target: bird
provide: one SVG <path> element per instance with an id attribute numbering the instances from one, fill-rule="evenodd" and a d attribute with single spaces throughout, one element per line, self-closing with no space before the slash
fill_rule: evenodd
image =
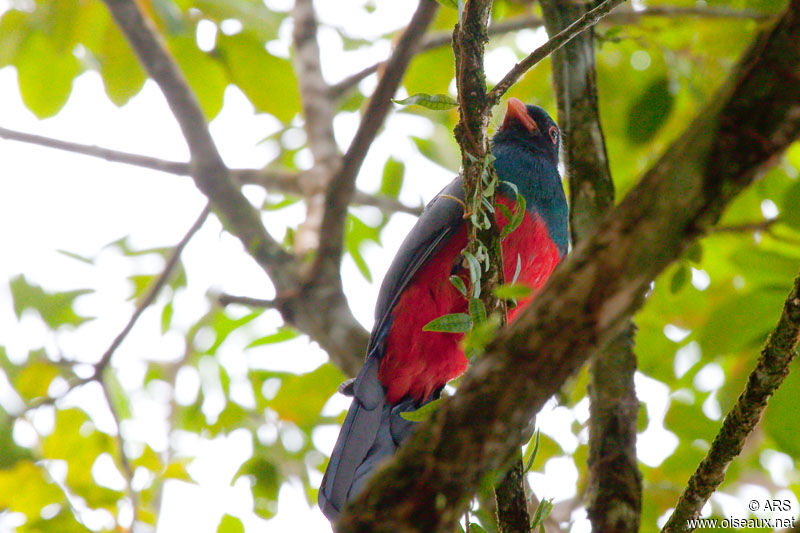
<path id="1" fill-rule="evenodd" d="M 467 301 L 449 279 L 452 275 L 470 279 L 461 254 L 467 243 L 468 221 L 464 216 L 464 190 L 460 177 L 456 177 L 428 204 L 400 247 L 383 280 L 376 303 L 375 322 L 369 341 L 364 364 L 356 378 L 340 386 L 340 392 L 353 397 L 322 481 L 318 495 L 319 508 L 332 523 L 336 521 L 346 505 L 359 495 L 378 464 L 392 456 L 412 432 L 416 423 L 401 417 L 401 413 L 415 410 L 438 397 L 446 384 L 466 371 L 468 361 L 459 343 L 464 334 L 422 330 L 426 324 L 442 315 L 467 312 Z M 533 289 L 530 295 L 519 299 L 507 315 L 512 321 L 532 299 L 568 252 L 568 207 L 558 168 L 560 133 L 558 126 L 543 108 L 510 97 L 502 124 L 490 141 L 494 167 L 500 181 L 496 202 L 514 210 L 518 193 L 524 197 L 525 212 L 521 224 L 502 240 L 505 280 L 511 280 L 517 274 L 516 281 Z M 503 227 L 508 222 L 500 210 L 495 210 L 498 226 Z"/>

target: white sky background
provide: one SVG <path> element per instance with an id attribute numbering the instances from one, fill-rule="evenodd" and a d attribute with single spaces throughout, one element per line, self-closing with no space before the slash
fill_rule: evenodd
<path id="1" fill-rule="evenodd" d="M 42 346 L 73 359 L 96 362 L 129 318 L 133 308 L 127 275 L 160 271 L 162 265 L 147 258 L 134 262 L 101 247 L 127 235 L 136 249 L 175 246 L 194 221 L 206 202 L 189 179 L 16 142 L 0 140 L 3 173 L 0 179 L 0 279 L 7 280 L 19 274 L 49 290 L 95 289 L 77 301 L 78 313 L 98 318 L 74 331 L 51 336 L 34 315 L 16 321 L 7 284 L 0 284 L 0 342 L 14 361 L 23 362 L 28 351 Z M 39 122 L 24 106 L 19 95 L 14 68 L 0 69 L 1 127 L 174 160 L 186 160 L 187 152 L 177 125 L 152 81 L 125 108 L 116 108 L 105 96 L 100 77 L 92 71 L 77 78 L 68 104 L 56 117 Z M 191 438 L 174 439 L 172 445 L 198 458 L 188 468 L 198 485 L 169 481 L 157 531 L 214 532 L 223 512 L 240 517 L 249 531 L 263 530 L 263 523 L 251 512 L 252 498 L 244 479 L 230 487 L 231 476 L 251 454 L 249 437 L 242 431 L 209 442 Z M 234 237 L 224 233 L 215 218 L 196 235 L 183 254 L 190 286 L 175 301 L 175 325 L 187 327 L 207 310 L 206 290 L 268 298 L 274 294 L 267 278 Z M 428 136 L 432 129 L 423 119 L 392 112 L 384 132 L 373 145 L 359 177 L 359 188 L 376 191 L 387 156 L 406 162 L 406 182 L 400 199 L 413 206 L 429 199 L 455 175 L 420 156 L 406 135 Z M 238 89 L 228 88 L 223 110 L 210 127 L 227 164 L 237 167 L 262 167 L 276 155 L 275 148 L 258 142 L 279 128 L 276 119 L 256 114 Z M 145 367 L 142 359 L 175 361 L 184 349 L 179 334 L 159 336 L 160 307 L 147 311 L 112 359 L 120 380 L 131 390 L 138 387 Z M 306 372 L 326 361 L 325 353 L 304 339 L 244 352 L 247 340 L 234 334 L 217 353 L 235 381 L 246 373 L 245 360 L 270 369 Z M 397 215 L 382 234 L 383 249 L 371 245 L 364 252 L 376 283 L 367 284 L 348 257 L 343 266 L 343 279 L 355 316 L 370 328 L 377 287 L 397 247 L 414 221 L 409 215 Z M 358 2 L 316 2 L 321 22 L 352 30 L 351 36 L 372 39 L 405 23 L 411 17 L 415 2 L 378 2 L 374 14 L 365 15 Z M 674 449 L 677 439 L 662 427 L 668 392 L 665 387 L 639 375 L 637 390 L 648 408 L 650 426 L 639 439 L 639 455 L 646 464 L 657 465 Z M 323 26 L 320 37 L 325 78 L 332 82 L 389 55 L 389 42 L 379 41 L 368 51 L 344 52 L 338 34 Z M 299 482 L 286 485 L 281 491 L 278 516 L 267 523 L 267 531 L 331 531 L 318 509 L 308 507 Z M 123 432 L 145 439 L 156 451 L 166 450 L 165 413 L 157 391 L 133 397 L 134 419 Z M 573 498 L 578 474 L 569 460 L 552 460 L 530 477 L 538 497 Z M 574 419 L 583 424 L 589 413 L 584 401 L 575 412 L 550 404 L 538 417 L 539 426 L 570 453 L 578 444 L 570 429 Z M 89 410 L 100 429 L 114 433 L 114 425 L 97 389 L 87 385 L 66 401 Z M 298 206 L 263 216 L 268 230 L 277 238 L 302 219 L 303 209 Z M 336 139 L 344 151 L 358 124 L 358 115 L 344 112 L 335 119 Z M 495 81 L 514 63 L 513 53 L 499 51 L 488 56 L 489 78 Z M 183 375 L 175 394 L 191 403 L 202 375 Z M 281 324 L 276 312 L 270 312 L 253 324 L 255 331 L 265 336 Z M 326 427 L 313 436 L 316 444 L 329 454 L 338 430 Z M 97 467 L 97 482 L 121 489 L 122 478 L 110 468 Z M 287 21 L 270 51 L 286 55 L 292 27 Z M 0 402 L 8 409 L 20 406 L 0 379 Z M 57 249 L 99 258 L 93 267 L 60 254 Z M 20 422 L 14 432 L 20 443 L 31 443 L 32 427 Z M 517 43 L 531 49 L 543 36 L 521 31 Z M 52 426 L 52 410 L 35 417 L 34 424 L 41 432 Z M 106 526 L 109 517 L 96 513 L 85 516 L 89 526 Z M 267 1 L 268 6 L 283 10 L 291 8 L 291 0 Z M 249 187 L 246 192 L 256 204 L 264 198 L 261 190 Z M 347 402 L 337 397 L 326 407 L 333 412 Z M 12 530 L 13 521 L 0 522 L 0 532 Z M 310 154 L 304 153 L 299 161 L 310 165 Z M 584 519 L 572 531 L 586 531 Z M 201 44 L 212 36 L 198 35 Z M 374 76 L 362 83 L 374 86 Z M 359 212 L 369 218 L 369 208 Z"/>

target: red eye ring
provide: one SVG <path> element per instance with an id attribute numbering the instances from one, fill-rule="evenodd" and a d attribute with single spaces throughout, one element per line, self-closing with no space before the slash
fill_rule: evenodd
<path id="1" fill-rule="evenodd" d="M 558 130 L 556 126 L 551 126 L 549 129 L 549 133 L 553 144 L 557 144 L 558 142 Z"/>

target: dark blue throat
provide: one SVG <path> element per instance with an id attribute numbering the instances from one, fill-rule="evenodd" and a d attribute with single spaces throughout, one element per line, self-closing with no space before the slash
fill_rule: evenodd
<path id="1" fill-rule="evenodd" d="M 568 207 L 562 183 L 555 164 L 542 154 L 532 152 L 513 143 L 494 143 L 492 150 L 495 157 L 494 166 L 500 180 L 513 183 L 525 199 L 527 210 L 540 216 L 545 223 L 551 238 L 558 248 L 560 256 L 564 257 L 568 248 Z M 513 198 L 514 194 L 509 186 L 501 185 L 500 193 Z"/>

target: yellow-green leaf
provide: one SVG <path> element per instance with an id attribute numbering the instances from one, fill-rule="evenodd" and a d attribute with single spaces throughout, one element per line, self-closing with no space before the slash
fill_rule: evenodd
<path id="1" fill-rule="evenodd" d="M 115 24 L 109 24 L 106 28 L 100 47 L 98 57 L 100 64 L 100 71 L 106 92 L 110 100 L 118 106 L 122 106 L 141 90 L 146 79 L 146 75 L 140 66 L 138 61 L 124 37 Z"/>
<path id="2" fill-rule="evenodd" d="M 52 381 L 58 374 L 58 368 L 51 363 L 47 362 L 37 361 L 24 366 L 14 380 L 14 386 L 17 391 L 24 399 L 29 400 L 34 398 L 46 396 L 49 386 Z"/>
<path id="3" fill-rule="evenodd" d="M 401 412 L 400 416 L 405 419 L 414 422 L 420 422 L 429 418 L 438 408 L 443 398 L 438 398 L 427 403 L 416 410 L 413 411 Z"/>
<path id="4" fill-rule="evenodd" d="M 269 407 L 276 411 L 281 419 L 290 421 L 302 427 L 307 427 L 316 421 L 323 406 L 345 378 L 338 368 L 327 362 L 311 372 L 295 376 L 288 376 L 282 379 L 281 386 L 274 398 L 268 402 Z"/>
<path id="5" fill-rule="evenodd" d="M 454 98 L 446 94 L 436 94 L 418 93 L 402 100 L 391 100 L 396 104 L 408 106 L 409 105 L 417 105 L 434 110 L 447 110 L 455 107 L 459 104 Z"/>
<path id="6" fill-rule="evenodd" d="M 229 69 L 232 81 L 242 90 L 257 110 L 269 113 L 286 124 L 300 111 L 300 102 L 295 74 L 288 60 L 274 56 L 265 49 L 264 45 L 248 34 L 241 33 L 233 36 L 220 35 L 218 45 L 222 56 Z"/>
<path id="7" fill-rule="evenodd" d="M 0 471 L 0 509 L 8 509 L 22 513 L 29 519 L 35 519 L 39 517 L 42 508 L 48 505 L 61 502 L 64 498 L 62 491 L 57 485 L 49 481 L 42 470 L 30 461 L 19 461 L 12 469 Z"/>
<path id="8" fill-rule="evenodd" d="M 207 119 L 213 119 L 222 108 L 224 92 L 229 80 L 224 68 L 211 56 L 198 48 L 194 39 L 188 36 L 175 36 L 168 40 L 169 47 L 185 76 L 191 88 L 196 96 Z"/>
<path id="9" fill-rule="evenodd" d="M 59 52 L 43 33 L 37 31 L 30 34 L 22 45 L 15 59 L 21 96 L 26 106 L 40 119 L 55 115 L 64 105 L 68 99 L 72 89 L 72 82 L 80 69 L 78 61 L 70 51 Z"/>

